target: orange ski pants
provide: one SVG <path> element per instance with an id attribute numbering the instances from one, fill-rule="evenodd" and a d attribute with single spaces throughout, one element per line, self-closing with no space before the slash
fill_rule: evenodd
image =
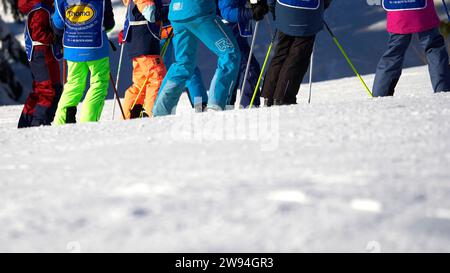
<path id="1" fill-rule="evenodd" d="M 124 103 L 124 110 L 126 119 L 130 119 L 132 108 L 137 105 L 142 106 L 146 113 L 151 117 L 152 113 L 153 107 L 163 80 L 167 71 L 163 62 L 159 55 L 149 55 L 145 56 L 140 56 L 133 59 L 133 85 L 126 91 Z"/>

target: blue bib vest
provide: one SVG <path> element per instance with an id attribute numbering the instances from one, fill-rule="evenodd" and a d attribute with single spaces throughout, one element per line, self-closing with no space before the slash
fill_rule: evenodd
<path id="1" fill-rule="evenodd" d="M 68 48 L 81 49 L 98 49 L 103 47 L 104 40 L 103 35 L 103 27 L 105 4 L 104 0 L 81 0 L 76 2 L 76 4 L 67 4 L 71 1 L 64 1 L 63 5 L 57 7 L 57 10 L 65 21 L 64 46 Z M 65 10 L 61 10 L 62 7 Z"/>
<path id="2" fill-rule="evenodd" d="M 388 11 L 398 11 L 415 10 L 419 10 L 427 8 L 427 0 L 383 0 L 383 8 Z"/>
<path id="3" fill-rule="evenodd" d="M 28 61 L 31 61 L 33 56 L 34 48 L 36 46 L 41 45 L 45 45 L 43 44 L 41 43 L 33 40 L 30 33 L 28 23 L 28 21 L 25 25 L 24 37 L 26 53 L 27 55 Z M 53 9 L 46 6 L 41 3 L 35 5 L 28 14 L 28 16 L 33 12 L 34 12 L 41 9 L 46 11 L 49 15 L 49 18 L 51 18 L 51 14 L 53 13 Z M 46 45 L 47 46 L 51 46 L 52 48 L 53 53 L 54 57 L 58 60 L 62 59 L 63 55 L 61 46 L 51 44 L 53 45 Z"/>
<path id="4" fill-rule="evenodd" d="M 124 26 L 123 37 L 124 41 L 129 42 L 128 38 L 130 31 L 133 26 L 147 26 L 148 30 L 154 38 L 160 41 L 161 24 L 160 19 L 159 11 L 161 8 L 160 1 L 155 1 L 158 10 L 155 23 L 151 23 L 146 20 L 140 20 L 136 18 L 138 16 L 133 15 L 132 11 L 136 8 L 137 9 L 136 5 L 135 5 L 133 0 L 131 0 L 128 6 L 127 10 L 127 14 Z M 139 11 L 139 17 L 143 17 Z"/>
<path id="5" fill-rule="evenodd" d="M 277 2 L 281 5 L 292 8 L 302 9 L 306 9 L 315 10 L 319 9 L 321 3 L 319 2 L 322 0 L 277 0 Z"/>

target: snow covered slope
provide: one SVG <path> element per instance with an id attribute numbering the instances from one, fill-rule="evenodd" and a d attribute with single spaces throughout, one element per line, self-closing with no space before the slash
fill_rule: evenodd
<path id="1" fill-rule="evenodd" d="M 54 251 L 58 252 L 123 251 L 371 251 L 450 251 L 450 94 L 432 95 L 426 67 L 405 70 L 397 97 L 369 100 L 355 77 L 315 84 L 313 104 L 306 104 L 306 92 L 302 92 L 298 106 L 190 115 L 185 98 L 176 117 L 125 122 L 111 120 L 111 102 L 108 103 L 101 123 L 71 126 L 15 130 L 14 125 L 20 111 L 20 107 L 0 107 L 0 251 Z"/>

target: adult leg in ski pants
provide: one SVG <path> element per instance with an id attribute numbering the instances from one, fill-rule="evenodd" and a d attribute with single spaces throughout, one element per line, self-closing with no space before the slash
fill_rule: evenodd
<path id="1" fill-rule="evenodd" d="M 296 97 L 299 91 L 301 83 L 308 69 L 315 41 L 315 36 L 301 37 L 291 36 L 280 32 L 278 38 L 278 43 L 264 82 L 263 90 L 261 96 L 267 99 L 278 101 L 276 104 L 296 104 Z"/>
<path id="2" fill-rule="evenodd" d="M 201 73 L 198 67 L 196 65 L 192 78 L 186 82 L 186 87 L 190 102 L 193 108 L 197 108 L 197 106 L 200 110 L 202 105 L 206 105 L 208 102 L 208 95 L 202 79 Z M 169 43 L 166 53 L 164 57 L 164 62 L 168 70 L 174 62 L 173 53 L 174 49 L 173 48 L 173 43 Z M 165 39 L 160 41 L 162 46 L 166 41 Z"/>
<path id="3" fill-rule="evenodd" d="M 373 95 L 376 97 L 389 96 L 393 96 L 397 84 L 401 75 L 406 51 L 410 45 L 413 34 L 390 34 L 389 46 L 388 49 L 381 59 L 378 65 L 373 88 Z M 431 80 L 434 92 L 450 91 L 450 72 L 448 67 L 449 59 L 445 46 L 445 42 L 438 29 L 433 29 L 428 31 L 418 33 L 419 40 L 426 53 Z"/>
<path id="4" fill-rule="evenodd" d="M 162 116 L 171 114 L 174 110 L 185 87 L 186 82 L 191 79 L 196 66 L 197 50 L 198 46 L 197 42 L 197 38 L 219 57 L 216 71 L 209 90 L 208 107 L 209 109 L 223 110 L 226 106 L 228 95 L 235 85 L 240 62 L 240 54 L 237 44 L 231 32 L 216 15 L 208 15 L 185 21 L 172 21 L 174 35 L 173 39 L 176 59 L 176 62 L 170 67 L 153 111 L 154 116 Z"/>
<path id="5" fill-rule="evenodd" d="M 55 118 L 55 125 L 63 125 L 67 123 L 75 123 L 76 108 L 83 96 L 86 86 L 86 80 L 90 71 L 90 87 L 83 102 L 80 122 L 95 122 L 100 119 L 104 104 L 105 99 L 108 91 L 110 76 L 110 71 L 109 58 L 107 57 L 99 60 L 84 62 L 74 62 L 68 61 L 68 80 L 64 87 L 63 93 L 59 102 Z"/>

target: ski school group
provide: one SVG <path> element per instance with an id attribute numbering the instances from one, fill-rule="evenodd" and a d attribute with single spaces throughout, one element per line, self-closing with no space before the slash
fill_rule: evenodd
<path id="1" fill-rule="evenodd" d="M 377 66 L 373 92 L 367 87 L 329 27 L 324 21 L 324 13 L 333 0 L 122 0 L 127 9 L 124 29 L 119 36 L 121 51 L 118 75 L 124 58 L 129 57 L 133 64 L 132 86 L 127 90 L 122 104 L 118 101 L 124 119 L 165 116 L 173 113 L 183 92 L 187 91 L 193 108 L 198 112 L 224 110 L 238 100 L 241 107 L 246 108 L 261 105 L 260 96 L 264 99 L 262 103 L 266 106 L 295 104 L 300 85 L 310 65 L 317 33 L 326 28 L 371 97 L 392 96 L 401 74 L 405 53 L 411 41 L 412 35 L 416 33 L 426 54 L 434 93 L 450 91 L 450 79 L 449 60 L 445 40 L 439 30 L 440 23 L 433 0 L 383 0 L 383 6 L 387 12 L 387 30 L 390 35 L 387 50 Z M 115 26 L 112 0 L 17 0 L 21 12 L 27 15 L 25 34 L 25 43 L 33 78 L 33 90 L 27 100 L 19 120 L 19 128 L 54 124 L 59 125 L 76 122 L 77 106 L 85 95 L 80 115 L 79 122 L 95 122 L 100 119 L 110 83 L 115 87 L 110 67 L 110 42 L 107 35 Z M 276 26 L 262 68 L 253 54 L 254 43 L 260 21 L 270 16 L 274 21 Z M 207 92 L 199 69 L 196 64 L 199 41 L 218 57 L 215 74 Z M 63 66 L 63 76 L 61 81 L 59 60 L 63 58 L 67 64 Z M 270 53 L 275 42 L 273 58 L 268 62 Z M 90 77 L 89 90 L 85 93 L 89 73 Z M 254 36 L 251 45 L 248 38 Z M 238 89 L 243 90 L 239 96 Z"/>

